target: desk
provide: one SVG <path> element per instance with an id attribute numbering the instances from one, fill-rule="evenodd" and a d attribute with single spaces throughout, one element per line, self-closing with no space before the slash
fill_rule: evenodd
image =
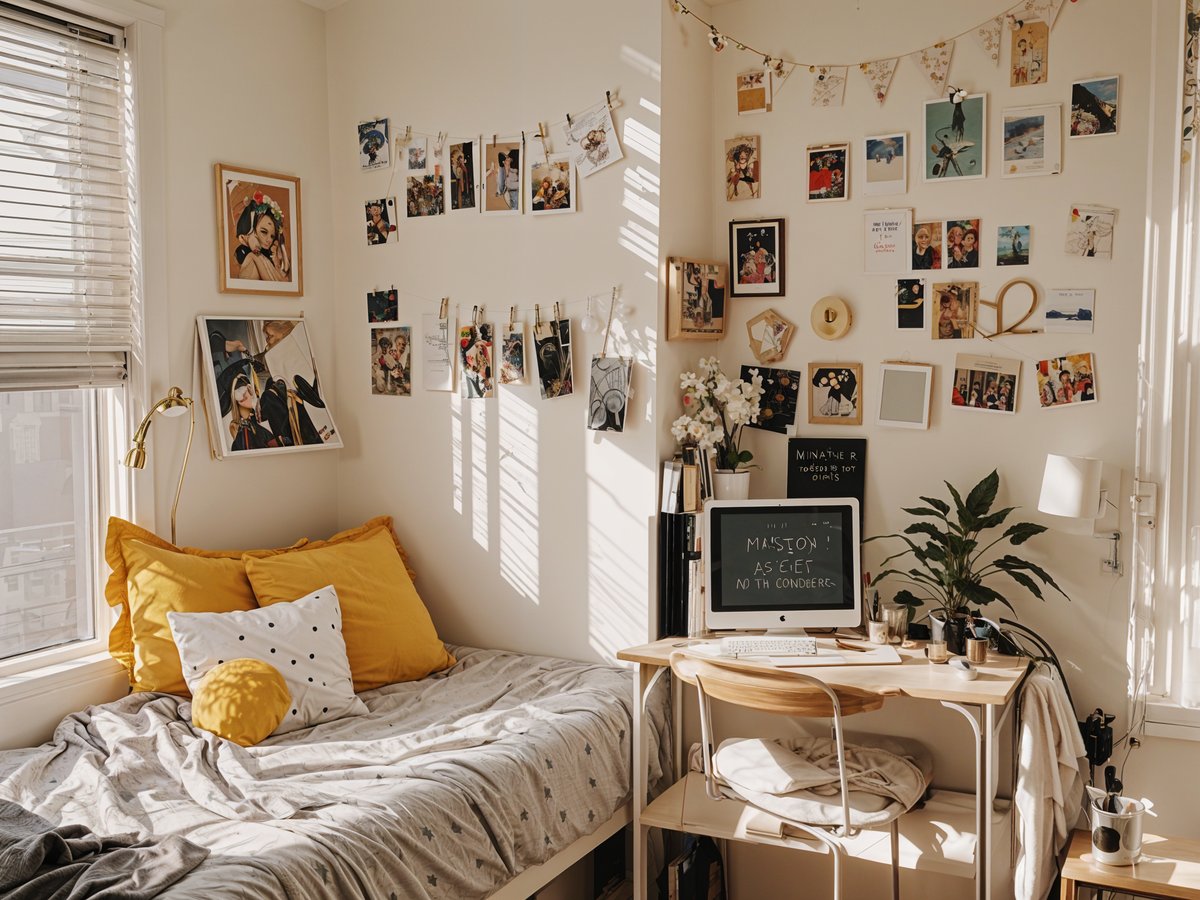
<path id="1" fill-rule="evenodd" d="M 1065 900 L 1076 900 L 1079 887 L 1114 890 L 1149 898 L 1200 898 L 1200 842 L 1195 841 L 1144 834 L 1140 860 L 1131 866 L 1109 866 L 1093 861 L 1090 833 L 1080 830 L 1074 832 L 1067 857 L 1061 873 L 1061 897 Z"/>
<path id="2" fill-rule="evenodd" d="M 836 687 L 850 687 L 886 695 L 935 701 L 965 716 L 974 738 L 976 768 L 975 787 L 975 878 L 977 899 L 991 900 L 991 847 L 996 780 L 995 742 L 1030 666 L 1027 659 L 990 654 L 976 681 L 966 681 L 945 666 L 928 664 L 920 650 L 899 650 L 904 662 L 898 665 L 821 666 L 793 670 L 816 677 Z M 648 757 L 645 702 L 653 685 L 668 671 L 671 651 L 688 645 L 686 639 L 675 637 L 625 649 L 617 654 L 618 659 L 638 664 L 639 676 L 635 681 L 633 805 L 635 826 L 633 871 L 635 900 L 647 898 L 646 845 L 649 827 L 655 827 L 654 809 L 647 817 Z M 684 802 L 686 773 L 680 771 L 680 783 L 655 800 L 655 806 L 669 807 L 673 802 Z M 676 760 L 680 760 L 680 715 L 678 692 L 674 692 Z M 757 838 L 732 832 L 721 836 L 753 841 Z"/>

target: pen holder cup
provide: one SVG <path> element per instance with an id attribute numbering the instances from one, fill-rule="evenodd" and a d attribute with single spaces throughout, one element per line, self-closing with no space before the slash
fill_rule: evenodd
<path id="1" fill-rule="evenodd" d="M 966 641 L 967 660 L 974 664 L 981 664 L 986 663 L 989 641 L 985 638 L 968 638 Z"/>
<path id="2" fill-rule="evenodd" d="M 1090 808 L 1091 818 L 1092 850 L 1095 861 L 1103 864 L 1118 866 L 1131 865 L 1138 860 L 1142 844 L 1144 805 L 1139 801 L 1123 796 L 1118 798 L 1119 813 L 1106 812 L 1100 805 L 1103 801 L 1093 801 Z"/>
<path id="3" fill-rule="evenodd" d="M 889 640 L 888 629 L 888 625 L 886 621 L 869 621 L 867 623 L 869 642 L 877 644 L 887 644 Z"/>

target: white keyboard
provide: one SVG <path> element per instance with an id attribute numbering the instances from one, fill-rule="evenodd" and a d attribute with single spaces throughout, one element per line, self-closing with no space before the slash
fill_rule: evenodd
<path id="1" fill-rule="evenodd" d="M 771 637 L 767 636 L 720 637 L 720 653 L 725 656 L 737 657 L 748 656 L 816 656 L 818 651 L 815 639 L 811 637 L 797 636 Z"/>

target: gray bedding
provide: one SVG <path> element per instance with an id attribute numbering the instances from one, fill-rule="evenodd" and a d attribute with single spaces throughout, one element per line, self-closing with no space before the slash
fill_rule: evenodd
<path id="1" fill-rule="evenodd" d="M 544 861 L 609 818 L 630 796 L 632 678 L 628 671 L 605 666 L 457 647 L 459 663 L 442 674 L 362 693 L 369 712 L 271 739 L 246 749 L 192 728 L 188 701 L 163 694 L 137 694 L 74 714 L 61 722 L 51 742 L 37 748 L 0 752 L 0 799 L 10 800 L 56 824 L 81 824 L 101 835 L 131 833 L 141 838 L 181 836 L 211 851 L 209 858 L 161 895 L 175 900 L 244 897 L 254 900 L 367 897 L 388 900 L 485 897 L 527 867 Z M 653 703 L 651 735 L 652 782 L 668 753 L 665 691 Z"/>

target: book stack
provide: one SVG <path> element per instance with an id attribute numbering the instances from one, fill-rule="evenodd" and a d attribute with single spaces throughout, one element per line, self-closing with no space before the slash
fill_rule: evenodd
<path id="1" fill-rule="evenodd" d="M 664 462 L 663 467 L 661 512 L 670 514 L 685 513 L 696 513 L 702 511 L 704 501 L 713 497 L 713 459 L 711 450 L 701 450 L 694 446 L 685 446 L 675 458 Z"/>
<path id="2" fill-rule="evenodd" d="M 713 496 L 713 461 L 711 451 L 685 446 L 678 456 L 663 463 L 662 490 L 659 523 L 659 598 L 658 637 L 686 636 L 699 626 L 703 604 L 703 567 L 701 549 L 701 521 L 698 514 L 703 510 L 704 501 Z"/>

